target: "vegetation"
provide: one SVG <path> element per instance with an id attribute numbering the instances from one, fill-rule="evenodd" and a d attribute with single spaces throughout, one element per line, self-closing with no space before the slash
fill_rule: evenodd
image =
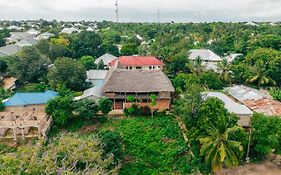
<path id="1" fill-rule="evenodd" d="M 86 70 L 83 65 L 79 62 L 70 58 L 59 58 L 54 62 L 54 66 L 49 70 L 48 75 L 49 84 L 53 87 L 55 88 L 59 85 L 63 85 L 67 88 L 74 90 L 79 90 L 83 89 L 83 86 L 86 80 Z"/>
<path id="2" fill-rule="evenodd" d="M 48 58 L 42 55 L 40 55 L 39 51 L 34 47 L 24 47 L 17 55 L 9 58 L 8 61 L 8 67 L 10 74 L 19 78 L 20 81 L 25 82 L 38 82 L 44 78 L 45 75 L 46 77 L 48 66 L 50 63 Z"/>
<path id="3" fill-rule="evenodd" d="M 109 99 L 107 98 L 101 98 L 98 103 L 99 103 L 99 107 L 101 111 L 104 115 L 107 115 L 112 109 L 113 102 Z"/>
<path id="4" fill-rule="evenodd" d="M 172 117 L 161 116 L 163 117 L 145 118 L 138 117 L 120 120 L 112 120 L 101 127 L 102 131 L 106 131 L 113 128 L 122 135 L 125 148 L 124 152 L 123 165 L 119 174 L 164 174 L 171 173 L 186 174 L 191 172 L 196 164 L 191 162 L 187 148 L 177 124 Z"/>
<path id="5" fill-rule="evenodd" d="M 3 174 L 82 174 L 94 174 L 98 175 L 111 174 L 117 174 L 118 166 L 111 169 L 110 170 L 109 166 L 113 160 L 113 156 L 109 155 L 103 157 L 103 152 L 101 144 L 99 140 L 90 137 L 82 139 L 75 135 L 64 135 L 45 146 L 41 143 L 36 145 L 29 145 L 18 147 L 17 152 L 11 153 L 1 154 L 0 157 L 1 166 L 0 173 Z"/>
<path id="6" fill-rule="evenodd" d="M 275 153 L 281 153 L 281 129 L 280 131 L 281 125 L 281 118 L 279 117 L 268 117 L 261 114 L 259 114 L 255 113 L 252 119 L 252 125 L 253 129 L 252 136 L 252 149 L 253 147 L 252 153 L 253 157 L 257 158 L 261 158 L 269 154 Z"/>

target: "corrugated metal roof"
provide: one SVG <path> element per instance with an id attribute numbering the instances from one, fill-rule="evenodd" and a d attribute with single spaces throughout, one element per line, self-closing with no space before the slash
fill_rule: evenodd
<path id="1" fill-rule="evenodd" d="M 237 103 L 230 98 L 224 94 L 219 92 L 205 92 L 204 95 L 206 95 L 208 97 L 215 97 L 219 99 L 224 102 L 225 106 L 225 107 L 230 113 L 234 113 L 238 115 L 252 115 L 253 113 L 247 106 L 240 104 Z"/>
<path id="2" fill-rule="evenodd" d="M 258 90 L 245 86 L 241 85 L 237 85 L 232 87 L 226 88 L 227 92 L 234 98 L 240 102 L 244 104 L 252 110 L 259 113 L 262 113 L 269 116 L 281 116 L 281 102 L 275 100 L 269 95 Z"/>
<path id="3" fill-rule="evenodd" d="M 106 70 L 90 70 L 86 72 L 87 76 L 87 79 L 90 80 L 105 80 L 106 76 L 108 71 Z"/>
<path id="4" fill-rule="evenodd" d="M 202 60 L 207 61 L 222 61 L 222 58 L 220 57 L 216 54 L 210 50 L 206 49 L 193 49 L 188 53 L 190 53 L 189 58 L 189 59 L 194 60 L 198 57 L 200 57 Z"/>
<path id="5" fill-rule="evenodd" d="M 56 97 L 58 94 L 57 92 L 48 90 L 48 91 L 41 93 L 17 93 L 5 102 L 4 101 L 4 106 L 17 106 L 28 105 L 45 104 L 50 100 Z"/>
<path id="6" fill-rule="evenodd" d="M 102 59 L 104 64 L 105 65 L 109 65 L 109 63 L 116 59 L 117 59 L 117 57 L 113 55 L 107 53 L 103 55 L 95 60 L 95 64 L 98 64 Z"/>

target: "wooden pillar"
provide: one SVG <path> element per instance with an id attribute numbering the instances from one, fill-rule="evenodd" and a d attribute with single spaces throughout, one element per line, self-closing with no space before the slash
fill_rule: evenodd
<path id="1" fill-rule="evenodd" d="M 21 130 L 22 140 L 25 140 L 24 129 L 22 126 Z"/>
<path id="2" fill-rule="evenodd" d="M 116 102 L 115 101 L 115 96 L 114 98 L 113 101 L 114 99 L 114 104 L 113 108 L 115 111 L 115 106 Z"/>
<path id="3" fill-rule="evenodd" d="M 41 136 L 41 127 L 39 123 L 38 128 L 38 137 L 40 140 Z"/>
<path id="4" fill-rule="evenodd" d="M 16 141 L 17 140 L 16 135 L 16 128 L 13 128 L 13 132 L 14 140 Z"/>

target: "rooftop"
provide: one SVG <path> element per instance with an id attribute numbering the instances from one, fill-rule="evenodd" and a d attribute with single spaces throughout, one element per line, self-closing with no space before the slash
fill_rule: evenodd
<path id="1" fill-rule="evenodd" d="M 117 57 L 113 55 L 107 53 L 103 55 L 95 60 L 95 64 L 98 64 L 102 59 L 104 64 L 105 65 L 109 65 L 109 63 L 116 59 L 117 59 Z"/>
<path id="2" fill-rule="evenodd" d="M 262 113 L 269 116 L 281 116 L 281 102 L 275 100 L 269 95 L 260 91 L 246 86 L 240 85 L 236 86 L 232 87 L 226 88 L 227 92 L 234 98 L 240 102 L 244 104 L 252 110 L 259 113 Z"/>
<path id="3" fill-rule="evenodd" d="M 215 97 L 219 99 L 224 102 L 225 106 L 225 107 L 230 113 L 234 113 L 238 115 L 252 115 L 253 113 L 247 106 L 240 104 L 236 103 L 236 102 L 226 95 L 220 92 L 205 92 L 204 94 L 208 97 Z"/>
<path id="4" fill-rule="evenodd" d="M 158 66 L 164 65 L 164 63 L 160 60 L 153 56 L 122 56 L 114 60 L 110 63 L 111 66 L 115 64 L 118 61 L 121 65 L 126 66 Z"/>
<path id="5" fill-rule="evenodd" d="M 194 60 L 198 57 L 200 57 L 202 60 L 207 61 L 220 61 L 223 59 L 216 54 L 210 50 L 206 49 L 192 49 L 191 51 L 190 49 L 189 59 Z"/>
<path id="6" fill-rule="evenodd" d="M 11 97 L 11 98 L 4 102 L 4 106 L 15 106 L 32 105 L 41 104 L 45 104 L 50 100 L 54 98 L 58 95 L 58 93 L 54 91 L 48 90 L 48 91 L 40 93 L 17 93 Z"/>
<path id="7" fill-rule="evenodd" d="M 138 93 L 159 92 L 174 92 L 175 90 L 171 82 L 168 78 L 162 71 L 150 70 L 133 70 L 115 69 L 111 74 L 111 76 L 108 76 L 105 83 L 104 88 L 103 87 L 104 92 L 131 92 Z"/>
<path id="8" fill-rule="evenodd" d="M 106 79 L 107 72 L 109 71 L 105 70 L 90 70 L 88 71 L 87 72 L 87 79 L 90 80 L 102 80 Z"/>

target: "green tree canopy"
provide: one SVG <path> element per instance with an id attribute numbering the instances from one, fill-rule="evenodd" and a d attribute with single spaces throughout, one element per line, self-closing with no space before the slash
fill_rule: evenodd
<path id="1" fill-rule="evenodd" d="M 113 161 L 113 156 L 111 155 L 103 156 L 103 150 L 100 141 L 91 137 L 82 138 L 75 135 L 68 135 L 61 136 L 61 137 L 52 141 L 46 146 L 42 143 L 34 145 L 28 145 L 19 147 L 16 152 L 12 153 L 1 154 L 0 159 L 1 165 L 0 174 L 27 174 L 31 175 L 40 174 L 80 174 L 78 175 L 87 174 L 103 175 L 106 174 L 117 174 L 118 166 L 112 167 L 114 168 L 109 167 Z"/>
<path id="2" fill-rule="evenodd" d="M 30 47 L 25 47 L 15 56 L 10 57 L 8 61 L 8 68 L 10 73 L 18 78 L 19 78 L 20 81 L 25 82 L 38 82 L 47 74 L 47 70 L 50 63 L 49 59 L 46 57 L 40 54 L 38 50 L 34 47 Z"/>
<path id="3" fill-rule="evenodd" d="M 86 70 L 83 64 L 76 60 L 69 58 L 59 58 L 54 62 L 54 66 L 50 68 L 49 72 L 48 73 L 48 79 L 51 86 L 56 87 L 59 85 L 62 85 L 73 90 L 79 90 L 83 89 L 83 84 L 85 83 L 86 79 Z"/>

